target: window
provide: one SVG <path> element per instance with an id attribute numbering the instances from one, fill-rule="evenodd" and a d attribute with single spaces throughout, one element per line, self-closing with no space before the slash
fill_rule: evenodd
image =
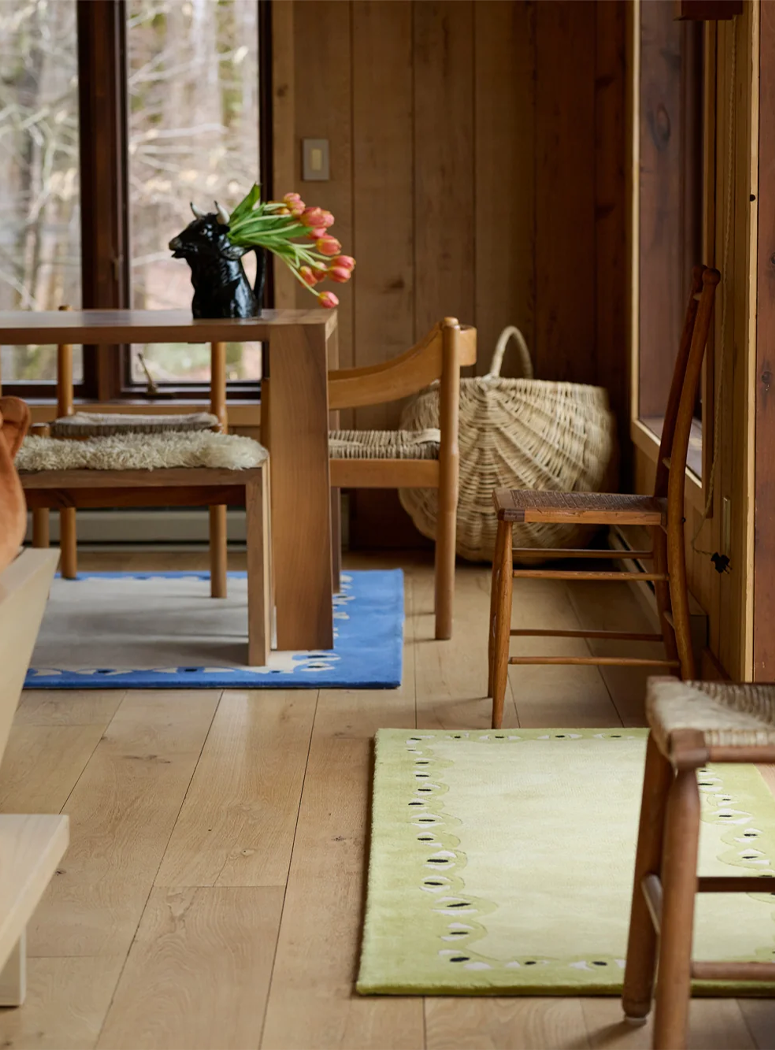
<path id="1" fill-rule="evenodd" d="M 79 306 L 81 301 L 78 78 L 75 0 L 59 0 L 55 4 L 41 0 L 0 4 L 0 309 L 55 309 L 64 304 Z M 0 373 L 6 383 L 33 384 L 54 379 L 56 366 L 54 347 L 3 347 L 0 356 Z M 82 356 L 75 354 L 76 382 L 82 380 Z"/>
<path id="2" fill-rule="evenodd" d="M 192 292 L 187 264 L 171 258 L 167 242 L 191 220 L 189 200 L 206 209 L 215 198 L 229 208 L 260 177 L 260 153 L 267 150 L 269 96 L 268 65 L 258 46 L 268 44 L 268 0 L 122 0 L 101 4 L 85 0 L 2 0 L 0 16 L 0 309 L 54 309 L 63 304 L 94 307 L 190 308 Z M 208 347 L 156 346 L 84 348 L 77 361 L 81 395 L 102 400 L 146 394 L 148 371 L 156 384 L 196 396 L 209 380 Z M 0 371 L 6 391 L 53 397 L 54 348 L 0 348 Z M 227 349 L 230 380 L 252 397 L 260 374 L 260 346 L 234 344 Z M 81 214 L 81 197 L 90 204 Z"/>
<path id="3" fill-rule="evenodd" d="M 128 156 L 132 306 L 142 309 L 189 308 L 192 292 L 187 264 L 171 258 L 167 242 L 192 219 L 189 202 L 211 211 L 214 199 L 233 207 L 259 176 L 258 4 L 237 0 L 218 3 L 174 0 L 127 0 Z M 138 354 L 141 349 L 147 366 L 156 382 L 209 381 L 210 354 L 207 346 L 171 346 L 156 344 L 133 350 L 129 381 L 143 384 L 147 381 Z M 255 344 L 227 346 L 228 379 L 260 379 L 260 348 Z M 252 253 L 244 262 L 254 264 Z"/>
<path id="4" fill-rule="evenodd" d="M 704 110 L 703 23 L 674 20 L 673 4 L 645 2 L 640 4 L 639 153 L 640 157 L 638 265 L 639 273 L 638 391 L 637 418 L 659 438 L 686 306 L 691 266 L 702 261 L 704 209 L 703 163 L 703 116 Z M 689 466 L 700 477 L 702 472 L 702 405 L 698 399 L 697 420 L 690 445 Z"/>

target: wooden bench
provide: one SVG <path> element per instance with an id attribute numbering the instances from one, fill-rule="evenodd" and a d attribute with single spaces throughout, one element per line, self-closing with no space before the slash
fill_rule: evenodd
<path id="1" fill-rule="evenodd" d="M 268 462 L 247 469 L 177 468 L 150 470 L 75 470 L 20 473 L 29 510 L 40 509 L 177 506 L 192 507 L 235 506 L 246 507 L 248 604 L 247 617 L 247 665 L 265 666 L 271 646 L 271 601 L 270 564 Z"/>
<path id="2" fill-rule="evenodd" d="M 25 998 L 25 933 L 27 925 L 68 845 L 68 817 L 61 815 L 4 815 L 0 816 L 0 1006 L 19 1006 Z M 4 752 L 58 559 L 58 552 L 46 550 L 22 552 L 0 575 L 0 756 Z"/>

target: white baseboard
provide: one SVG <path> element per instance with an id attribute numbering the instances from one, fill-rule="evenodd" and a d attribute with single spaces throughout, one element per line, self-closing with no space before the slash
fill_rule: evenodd
<path id="1" fill-rule="evenodd" d="M 207 544 L 209 536 L 209 516 L 206 509 L 167 509 L 159 510 L 123 509 L 112 510 L 81 510 L 77 516 L 77 535 L 79 544 Z M 230 543 L 245 543 L 245 511 L 237 508 L 227 512 L 227 535 Z M 59 542 L 59 515 L 53 511 L 50 516 L 51 541 Z M 31 515 L 28 524 L 27 539 L 31 541 Z"/>
<path id="2" fill-rule="evenodd" d="M 119 508 L 100 510 L 79 510 L 77 517 L 77 534 L 79 543 L 89 545 L 105 544 L 138 545 L 161 544 L 207 544 L 209 540 L 209 518 L 207 509 L 144 509 Z M 238 507 L 227 511 L 227 535 L 230 544 L 244 544 L 246 540 L 245 510 Z M 349 495 L 342 493 L 342 549 L 349 550 Z M 53 541 L 59 541 L 59 515 L 53 511 L 50 515 L 50 534 Z M 29 514 L 26 540 L 31 543 L 32 535 L 31 514 Z"/>

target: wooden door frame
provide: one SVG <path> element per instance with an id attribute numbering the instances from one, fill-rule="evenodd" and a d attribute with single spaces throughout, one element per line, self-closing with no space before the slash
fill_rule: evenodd
<path id="1" fill-rule="evenodd" d="M 756 261 L 756 349 L 752 393 L 754 401 L 754 431 L 753 486 L 754 492 L 753 539 L 753 677 L 756 681 L 775 681 L 775 404 L 772 400 L 771 389 L 775 364 L 775 210 L 775 35 L 775 7 L 760 3 L 759 71 L 758 210 Z"/>

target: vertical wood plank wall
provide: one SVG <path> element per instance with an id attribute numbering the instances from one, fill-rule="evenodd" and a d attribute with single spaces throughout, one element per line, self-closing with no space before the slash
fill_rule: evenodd
<path id="1" fill-rule="evenodd" d="M 624 429 L 627 421 L 625 190 L 625 3 L 605 0 L 359 0 L 277 0 L 274 39 L 275 98 L 286 122 L 281 136 L 275 135 L 275 191 L 279 195 L 292 188 L 335 212 L 337 234 L 358 261 L 353 283 L 340 289 L 340 364 L 361 366 L 386 360 L 407 348 L 439 318 L 450 314 L 479 328 L 479 374 L 487 371 L 498 332 L 512 322 L 522 329 L 533 352 L 537 377 L 606 384 Z M 394 493 L 363 492 L 356 497 L 350 535 L 357 545 L 402 545 L 417 538 Z M 331 179 L 327 182 L 301 182 L 301 138 L 329 138 Z M 342 424 L 376 428 L 396 424 L 401 406 L 360 410 Z M 309 294 L 280 282 L 280 305 L 306 304 Z"/>

